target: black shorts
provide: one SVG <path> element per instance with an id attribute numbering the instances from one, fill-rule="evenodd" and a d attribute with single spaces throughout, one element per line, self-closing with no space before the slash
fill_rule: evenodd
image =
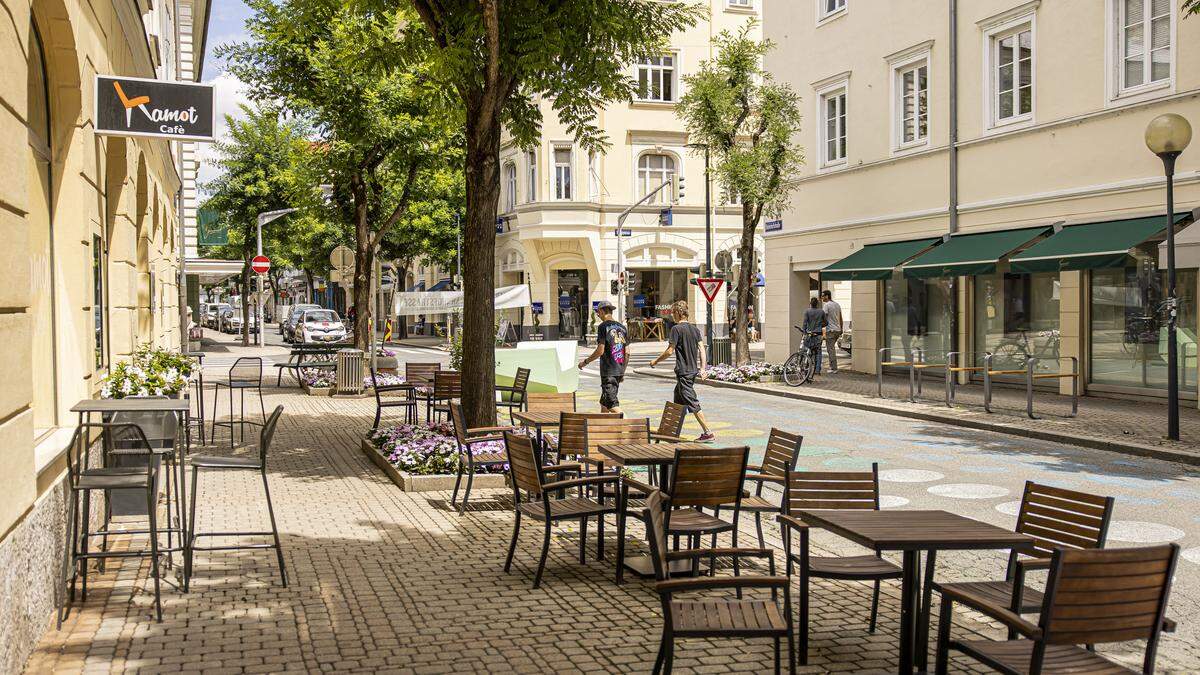
<path id="1" fill-rule="evenodd" d="M 677 383 L 674 390 L 674 403 L 685 406 L 688 413 L 695 413 L 701 411 L 701 405 L 695 391 L 694 386 L 696 375 L 676 375 Z"/>
<path id="2" fill-rule="evenodd" d="M 622 376 L 601 377 L 601 388 L 600 405 L 605 408 L 610 409 L 615 408 L 619 406 L 618 390 L 623 378 Z"/>

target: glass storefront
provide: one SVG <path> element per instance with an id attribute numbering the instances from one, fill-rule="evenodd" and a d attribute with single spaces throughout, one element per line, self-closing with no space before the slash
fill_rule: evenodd
<path id="1" fill-rule="evenodd" d="M 1090 296 L 1090 355 L 1091 383 L 1139 388 L 1165 389 L 1167 382 L 1167 326 L 1164 313 L 1158 310 L 1166 295 L 1166 270 L 1159 267 L 1157 242 L 1138 246 L 1129 267 L 1095 270 L 1091 273 Z M 1196 303 L 1197 269 L 1177 270 L 1177 291 L 1179 306 L 1177 337 L 1181 390 L 1196 391 L 1197 345 L 1197 320 Z"/>
<path id="2" fill-rule="evenodd" d="M 956 320 L 956 280 L 952 278 L 918 279 L 896 277 L 884 281 L 884 346 L 892 349 L 892 357 L 898 359 L 909 354 L 914 350 L 923 350 L 927 361 L 941 361 L 947 352 L 955 350 Z"/>
<path id="3" fill-rule="evenodd" d="M 558 286 L 557 291 L 558 322 L 557 326 L 559 339 L 583 339 L 589 318 L 590 306 L 588 299 L 587 271 L 582 269 L 573 270 L 558 270 L 557 275 Z"/>
<path id="4" fill-rule="evenodd" d="M 628 270 L 628 289 L 626 297 L 626 314 L 632 339 L 663 340 L 671 321 L 670 308 L 673 303 L 680 300 L 687 300 L 688 294 L 687 271 L 682 269 L 670 269 L 650 270 Z"/>
<path id="5" fill-rule="evenodd" d="M 995 355 L 991 365 L 997 370 L 1023 369 L 1029 357 L 1039 358 L 1036 368 L 1039 372 L 1057 372 L 1061 338 L 1060 325 L 1061 286 L 1057 272 L 1030 274 L 997 274 L 977 276 L 974 280 L 974 350 L 971 361 L 972 365 L 983 366 L 983 355 L 989 352 Z"/>

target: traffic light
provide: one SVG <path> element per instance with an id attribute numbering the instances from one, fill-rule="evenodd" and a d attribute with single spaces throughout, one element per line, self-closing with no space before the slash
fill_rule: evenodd
<path id="1" fill-rule="evenodd" d="M 671 177 L 671 203 L 676 204 L 681 202 L 685 195 L 685 178 L 682 176 L 674 173 Z"/>
<path id="2" fill-rule="evenodd" d="M 703 263 L 697 266 L 689 268 L 689 272 L 695 276 L 690 276 L 689 283 L 693 285 L 698 285 L 698 279 L 707 277 L 707 269 Z"/>
<path id="3" fill-rule="evenodd" d="M 614 278 L 611 282 L 610 290 L 610 294 L 616 296 L 620 294 L 619 282 Z"/>

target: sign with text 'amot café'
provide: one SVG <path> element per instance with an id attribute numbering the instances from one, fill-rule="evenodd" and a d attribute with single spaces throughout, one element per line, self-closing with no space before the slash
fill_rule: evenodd
<path id="1" fill-rule="evenodd" d="M 214 95 L 212 86 L 192 83 L 170 82 L 150 79 L 97 75 L 95 82 L 95 108 L 96 134 L 161 137 L 181 140 L 214 141 Z"/>

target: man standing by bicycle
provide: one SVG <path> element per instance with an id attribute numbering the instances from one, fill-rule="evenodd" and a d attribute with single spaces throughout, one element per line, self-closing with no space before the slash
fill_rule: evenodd
<path id="1" fill-rule="evenodd" d="M 810 299 L 810 308 L 804 312 L 802 329 L 805 334 L 804 346 L 814 351 L 815 363 L 814 374 L 821 374 L 821 341 L 825 336 L 828 324 L 828 319 L 826 313 L 821 307 L 820 300 L 815 296 Z"/>
<path id="2" fill-rule="evenodd" d="M 673 304 L 671 309 L 674 322 L 669 335 L 667 346 L 663 352 L 649 364 L 653 368 L 674 353 L 676 359 L 675 374 L 677 382 L 674 392 L 674 402 L 684 406 L 687 412 L 692 413 L 701 427 L 703 433 L 697 438 L 697 442 L 708 442 L 716 439 L 708 426 L 694 387 L 695 377 L 706 378 L 706 356 L 703 340 L 698 328 L 689 321 L 689 309 L 686 301 L 678 301 Z"/>
<path id="3" fill-rule="evenodd" d="M 828 357 L 829 373 L 834 375 L 838 372 L 837 349 L 839 340 L 843 332 L 842 309 L 839 303 L 833 300 L 831 291 L 823 290 L 820 295 L 823 302 L 822 309 L 826 315 L 827 326 L 825 330 L 824 342 Z M 817 369 L 819 373 L 820 362 L 818 360 Z"/>

